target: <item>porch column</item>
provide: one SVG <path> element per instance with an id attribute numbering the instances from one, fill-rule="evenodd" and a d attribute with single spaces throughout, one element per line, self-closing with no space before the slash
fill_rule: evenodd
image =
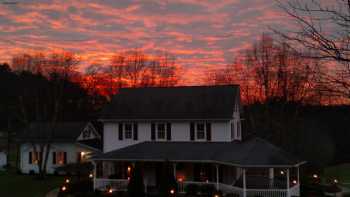
<path id="1" fill-rule="evenodd" d="M 300 174 L 299 169 L 299 165 L 297 168 L 297 184 L 300 185 L 300 175 L 299 172 Z"/>
<path id="2" fill-rule="evenodd" d="M 173 163 L 173 174 L 176 181 L 176 163 Z"/>
<path id="3" fill-rule="evenodd" d="M 97 165 L 96 165 L 95 161 L 92 161 L 93 167 L 93 191 L 97 190 L 96 189 L 96 169 Z"/>
<path id="4" fill-rule="evenodd" d="M 246 170 L 247 169 L 243 168 L 243 197 L 246 197 Z"/>
<path id="5" fill-rule="evenodd" d="M 286 176 L 287 186 L 287 197 L 290 197 L 290 190 L 289 192 L 290 188 L 290 172 L 288 167 Z"/>
<path id="6" fill-rule="evenodd" d="M 273 187 L 274 183 L 274 168 L 269 168 L 269 183 L 270 187 Z"/>
<path id="7" fill-rule="evenodd" d="M 219 190 L 219 165 L 216 165 L 216 189 Z"/>

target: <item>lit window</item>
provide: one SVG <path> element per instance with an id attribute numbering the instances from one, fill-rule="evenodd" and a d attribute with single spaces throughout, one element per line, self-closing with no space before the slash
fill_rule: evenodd
<path id="1" fill-rule="evenodd" d="M 64 152 L 57 152 L 56 155 L 56 160 L 58 164 L 66 164 L 66 153 Z"/>
<path id="2" fill-rule="evenodd" d="M 198 123 L 197 126 L 197 133 L 196 131 L 197 135 L 197 139 L 201 140 L 205 139 L 205 128 L 204 123 Z"/>
<path id="3" fill-rule="evenodd" d="M 130 124 L 125 124 L 125 129 L 124 127 L 125 131 L 125 139 L 132 139 L 132 125 Z"/>
<path id="4" fill-rule="evenodd" d="M 158 124 L 157 127 L 157 138 L 160 139 L 165 139 L 166 132 L 165 131 L 165 124 L 161 123 L 162 124 Z"/>

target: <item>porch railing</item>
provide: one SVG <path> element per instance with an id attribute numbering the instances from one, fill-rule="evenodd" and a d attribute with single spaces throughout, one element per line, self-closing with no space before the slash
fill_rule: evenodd
<path id="1" fill-rule="evenodd" d="M 300 185 L 298 184 L 296 185 L 294 185 L 294 186 L 290 188 L 290 196 L 299 196 L 300 194 Z"/>
<path id="2" fill-rule="evenodd" d="M 249 189 L 247 190 L 246 191 L 246 196 L 249 197 L 261 196 L 266 197 L 287 197 L 287 190 L 283 189 Z"/>
<path id="3" fill-rule="evenodd" d="M 116 191 L 126 191 L 127 189 L 128 184 L 128 180 L 126 179 L 110 179 L 96 178 L 94 181 L 94 188 L 99 190 L 103 190 L 112 189 Z"/>

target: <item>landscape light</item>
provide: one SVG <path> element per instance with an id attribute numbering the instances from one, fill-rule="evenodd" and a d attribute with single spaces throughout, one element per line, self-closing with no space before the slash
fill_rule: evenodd
<path id="1" fill-rule="evenodd" d="M 93 174 L 91 172 L 89 175 L 89 178 L 93 178 Z"/>
<path id="2" fill-rule="evenodd" d="M 68 183 L 71 181 L 68 179 L 66 179 L 65 182 Z"/>
<path id="3" fill-rule="evenodd" d="M 67 190 L 66 186 L 62 186 L 61 189 L 63 192 Z"/>
<path id="4" fill-rule="evenodd" d="M 338 183 L 338 180 L 336 179 L 334 179 L 334 183 Z"/>
<path id="5" fill-rule="evenodd" d="M 313 178 L 317 179 L 318 177 L 318 175 L 317 174 L 313 174 Z"/>
<path id="6" fill-rule="evenodd" d="M 171 195 L 175 194 L 175 190 L 173 189 L 171 189 L 170 192 L 170 194 L 173 194 Z"/>
<path id="7" fill-rule="evenodd" d="M 219 197 L 219 195 L 217 194 L 215 194 L 214 197 Z"/>
<path id="8" fill-rule="evenodd" d="M 293 184 L 297 184 L 297 181 L 295 180 L 293 180 Z"/>
<path id="9" fill-rule="evenodd" d="M 113 191 L 111 187 L 108 191 L 108 193 L 111 193 L 109 194 L 113 193 Z"/>

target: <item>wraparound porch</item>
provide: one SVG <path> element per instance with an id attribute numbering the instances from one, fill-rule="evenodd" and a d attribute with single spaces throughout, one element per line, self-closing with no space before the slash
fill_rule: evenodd
<path id="1" fill-rule="evenodd" d="M 270 167 L 240 167 L 215 163 L 203 162 L 171 162 L 172 167 L 172 172 L 178 183 L 178 193 L 185 193 L 188 186 L 191 185 L 205 186 L 209 185 L 219 190 L 224 194 L 236 194 L 242 197 L 258 196 L 271 197 L 282 197 L 299 196 L 299 166 L 291 167 L 280 167 L 276 166 Z M 95 161 L 94 189 L 101 190 L 126 191 L 131 171 L 132 172 L 135 162 L 121 161 Z M 159 170 L 165 162 L 137 161 L 142 164 L 142 168 L 146 193 L 151 193 L 156 192 L 159 185 Z"/>

